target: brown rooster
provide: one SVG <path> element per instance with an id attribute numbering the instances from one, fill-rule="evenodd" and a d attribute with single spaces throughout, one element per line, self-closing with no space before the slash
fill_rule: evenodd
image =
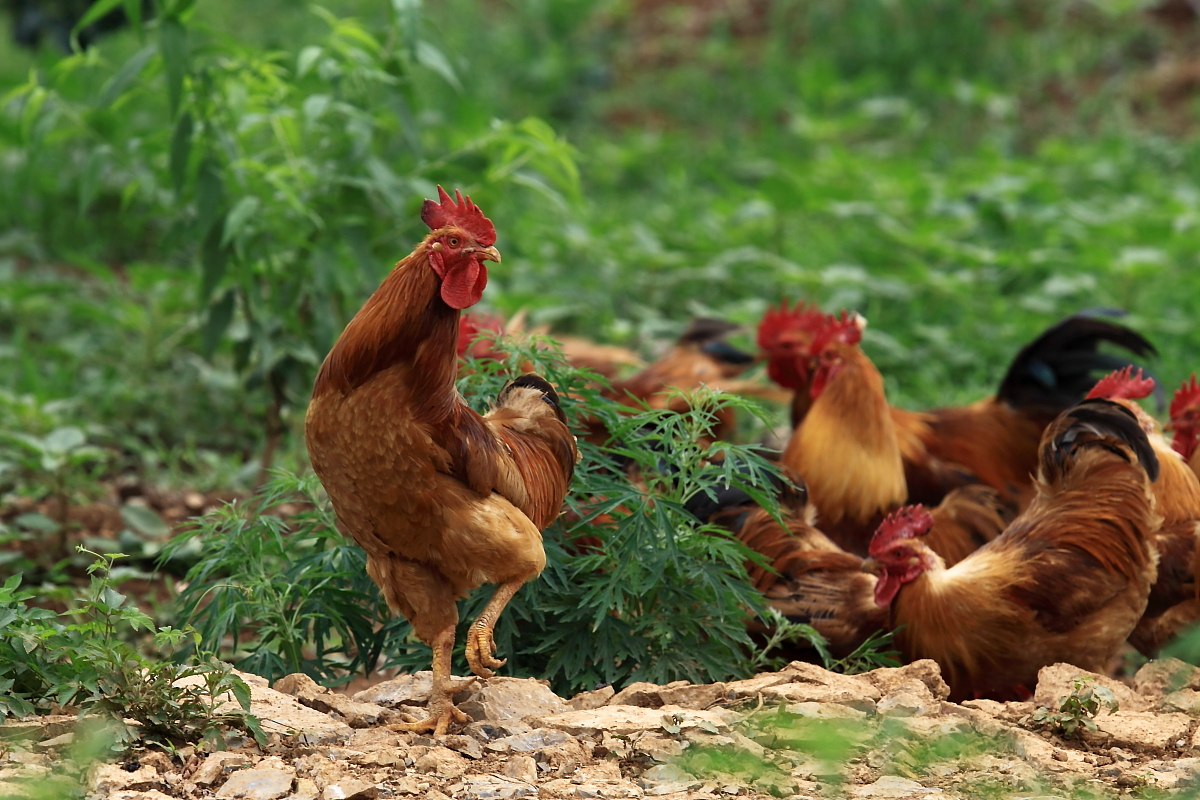
<path id="1" fill-rule="evenodd" d="M 1008 369 L 997 395 L 964 407 L 912 412 L 887 405 L 882 377 L 858 347 L 863 321 L 844 312 L 839 317 L 820 315 L 803 306 L 769 311 L 759 328 L 759 339 L 768 359 L 768 374 L 778 382 L 812 398 L 805 411 L 803 403 L 793 405 L 793 416 L 799 420 L 782 460 L 807 479 L 825 531 L 849 549 L 859 553 L 884 514 L 905 502 L 938 503 L 951 489 L 977 482 L 994 487 L 1009 504 L 1020 506 L 1028 499 L 1041 431 L 1061 410 L 1079 399 L 1091 385 L 1090 372 L 1125 362 L 1095 351 L 1099 341 L 1110 341 L 1143 355 L 1154 348 L 1134 331 L 1106 321 L 1080 316 L 1069 317 L 1053 326 L 1021 350 Z M 805 470 L 822 475 L 814 485 Z"/>
<path id="2" fill-rule="evenodd" d="M 1130 643 L 1147 657 L 1154 657 L 1162 646 L 1185 626 L 1200 619 L 1194 563 L 1197 551 L 1197 532 L 1200 525 L 1200 482 L 1182 457 L 1163 437 L 1157 423 L 1134 401 L 1149 396 L 1155 387 L 1155 381 L 1127 367 L 1102 378 L 1089 394 L 1088 398 L 1104 398 L 1120 404 L 1133 414 L 1147 437 L 1159 461 L 1160 475 L 1153 488 L 1162 525 L 1152 541 L 1159 558 L 1157 579 L 1151 590 L 1145 614 L 1129 638 Z"/>
<path id="3" fill-rule="evenodd" d="M 1041 667 L 1061 661 L 1102 672 L 1143 615 L 1156 573 L 1152 540 L 1162 519 L 1156 513 L 1152 483 L 1158 474 L 1158 458 L 1135 417 L 1118 403 L 1088 399 L 1063 414 L 1045 431 L 1040 449 L 1040 467 L 1031 504 L 999 537 L 950 569 L 920 538 L 930 527 L 931 517 L 919 506 L 905 508 L 888 517 L 872 539 L 869 566 L 880 574 L 874 593 L 879 606 L 891 606 L 891 625 L 897 630 L 895 642 L 909 659 L 931 658 L 938 662 L 956 700 L 1032 686 Z"/>
<path id="4" fill-rule="evenodd" d="M 482 417 L 465 404 L 455 389 L 460 310 L 478 302 L 488 279 L 484 261 L 500 262 L 493 225 L 467 197 L 453 200 L 439 187 L 440 202 L 425 201 L 421 218 L 433 230 L 388 275 L 343 331 L 320 367 L 306 419 L 306 440 L 313 467 L 327 490 L 339 524 L 367 552 L 367 569 L 391 607 L 409 619 L 417 636 L 432 647 L 434 678 L 427 719 L 404 727 L 443 735 L 452 719 L 467 719 L 452 703 L 451 655 L 458 616 L 455 601 L 484 582 L 500 584 L 467 635 L 466 656 L 474 674 L 487 677 L 504 662 L 494 658 L 493 626 L 504 607 L 523 583 L 538 575 L 546 562 L 540 532 L 558 516 L 578 455 L 553 388 L 537 375 L 522 375 L 502 389 L 491 412 Z"/>
<path id="5" fill-rule="evenodd" d="M 1170 427 L 1173 433 L 1172 446 L 1187 462 L 1194 473 L 1200 476 L 1200 449 L 1196 446 L 1200 438 L 1200 388 L 1194 372 L 1189 380 L 1185 380 L 1173 396 L 1169 409 Z"/>

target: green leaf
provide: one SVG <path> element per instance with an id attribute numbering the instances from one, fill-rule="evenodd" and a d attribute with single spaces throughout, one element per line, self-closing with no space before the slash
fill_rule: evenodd
<path id="1" fill-rule="evenodd" d="M 186 176 L 188 158 L 191 150 L 193 130 L 193 119 L 190 112 L 184 112 L 177 121 L 171 137 L 169 156 L 169 169 L 173 186 L 177 196 L 181 195 Z"/>
<path id="2" fill-rule="evenodd" d="M 213 291 L 219 284 L 225 273 L 229 255 L 229 249 L 220 245 L 220 232 L 217 227 L 213 227 L 203 241 L 201 247 L 202 276 L 200 296 L 203 300 L 207 300 Z"/>
<path id="3" fill-rule="evenodd" d="M 211 305 L 202 332 L 202 354 L 207 358 L 211 358 L 220 340 L 231 322 L 235 305 L 235 290 L 231 287 L 224 292 L 220 299 Z"/>
<path id="4" fill-rule="evenodd" d="M 126 16 L 129 21 L 130 27 L 137 31 L 140 38 L 144 39 L 144 35 L 142 15 L 142 0 L 123 0 L 123 5 Z"/>
<path id="5" fill-rule="evenodd" d="M 297 59 L 296 78 L 302 78 L 306 75 L 316 62 L 323 52 L 322 48 L 318 46 L 308 46 L 301 51 Z"/>
<path id="6" fill-rule="evenodd" d="M 146 507 L 126 504 L 120 508 L 120 514 L 125 523 L 138 533 L 155 538 L 163 538 L 169 535 L 170 529 L 158 514 Z"/>
<path id="7" fill-rule="evenodd" d="M 188 71 L 188 51 L 187 30 L 177 19 L 167 18 L 160 21 L 160 48 L 167 80 L 169 107 L 172 118 L 177 115 L 182 97 L 184 78 Z"/>
<path id="8" fill-rule="evenodd" d="M 201 163 L 197 173 L 196 196 L 197 230 L 200 235 L 206 235 L 223 214 L 221 209 L 224 204 L 224 185 L 217 162 L 209 155 Z"/>
<path id="9" fill-rule="evenodd" d="M 89 154 L 80 174 L 79 205 L 80 214 L 86 213 L 94 201 L 101 182 L 101 178 L 110 158 L 110 153 L 107 146 L 96 146 Z"/>
<path id="10" fill-rule="evenodd" d="M 40 86 L 35 86 L 29 90 L 22 108 L 20 124 L 22 142 L 27 142 L 31 139 L 33 127 L 38 118 L 39 113 L 48 96 L 47 90 Z"/>
<path id="11" fill-rule="evenodd" d="M 154 45 L 147 45 L 130 57 L 112 78 L 102 88 L 97 107 L 102 108 L 106 107 L 125 91 L 126 87 L 138 76 L 147 63 L 154 55 L 157 49 Z"/>
<path id="12" fill-rule="evenodd" d="M 37 532 L 50 533 L 58 531 L 60 527 L 59 523 L 38 512 L 31 512 L 19 515 L 12 520 L 13 524 L 20 528 Z"/>
<path id="13" fill-rule="evenodd" d="M 421 40 L 417 42 L 415 55 L 418 63 L 438 74 L 456 89 L 461 91 L 462 85 L 449 61 L 441 51 L 427 41 Z"/>
<path id="14" fill-rule="evenodd" d="M 219 242 L 222 248 L 239 235 L 248 222 L 258 210 L 261 204 L 259 198 L 252 195 L 241 197 L 226 217 L 223 232 Z"/>
<path id="15" fill-rule="evenodd" d="M 86 435 L 79 428 L 72 426 L 64 426 L 55 429 L 43 439 L 43 446 L 46 452 L 58 455 L 64 454 L 86 442 Z"/>
<path id="16" fill-rule="evenodd" d="M 123 0 L 96 0 L 80 18 L 75 24 L 70 33 L 70 38 L 73 49 L 79 50 L 78 34 L 84 29 L 122 4 Z"/>

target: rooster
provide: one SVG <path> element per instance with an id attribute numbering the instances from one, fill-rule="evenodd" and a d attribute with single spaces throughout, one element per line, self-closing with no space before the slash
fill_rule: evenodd
<path id="1" fill-rule="evenodd" d="M 507 323 L 494 315 L 465 313 L 460 317 L 458 348 L 460 358 L 468 357 L 499 361 L 505 360 L 505 355 L 494 347 L 494 340 L 501 335 L 526 332 L 524 311 L 519 311 Z M 645 365 L 632 351 L 618 346 L 596 344 L 580 337 L 553 335 L 565 359 L 574 368 L 592 370 L 608 381 L 615 380 L 620 371 L 630 367 L 639 368 Z M 542 325 L 527 332 L 549 336 L 549 327 Z M 522 364 L 521 369 L 526 372 L 532 368 L 527 364 Z"/>
<path id="2" fill-rule="evenodd" d="M 858 347 L 864 320 L 856 315 L 825 316 L 803 305 L 784 307 L 770 310 L 759 327 L 758 340 L 768 359 L 768 374 L 777 382 L 811 398 L 811 403 L 794 402 L 792 411 L 797 424 L 782 460 L 807 479 L 826 531 L 847 548 L 860 553 L 883 515 L 906 502 L 938 503 L 950 489 L 978 482 L 993 487 L 1009 505 L 1020 506 L 1028 500 L 1041 431 L 1059 412 L 1080 398 L 1091 386 L 1090 372 L 1126 362 L 1095 351 L 1099 341 L 1112 341 L 1140 355 L 1154 352 L 1153 346 L 1135 332 L 1106 321 L 1078 315 L 1055 324 L 1020 351 L 1008 369 L 997 395 L 964 407 L 915 412 L 888 406 L 880 373 Z M 806 472 L 819 476 L 815 484 Z"/>
<path id="3" fill-rule="evenodd" d="M 1159 558 L 1157 579 L 1151 590 L 1145 614 L 1130 637 L 1130 643 L 1147 657 L 1154 657 L 1162 646 L 1185 626 L 1200 619 L 1194 563 L 1197 550 L 1197 529 L 1200 522 L 1200 482 L 1183 457 L 1163 437 L 1156 421 L 1134 401 L 1151 395 L 1156 382 L 1127 367 L 1109 374 L 1099 381 L 1089 394 L 1088 398 L 1105 398 L 1121 405 L 1134 415 L 1154 450 L 1160 464 L 1160 475 L 1154 486 L 1158 512 L 1163 518 L 1162 526 L 1152 541 Z"/>
<path id="4" fill-rule="evenodd" d="M 345 328 L 320 367 L 306 418 L 306 442 L 313 467 L 327 491 L 340 527 L 366 550 L 368 571 L 392 609 L 406 616 L 418 638 L 432 647 L 433 684 L 428 718 L 400 727 L 443 735 L 452 720 L 467 720 L 451 701 L 456 686 L 449 672 L 458 616 L 455 601 L 483 583 L 500 584 L 467 635 L 466 657 L 474 674 L 489 678 L 503 662 L 494 656 L 493 628 L 501 611 L 522 584 L 538 575 L 546 562 L 540 534 L 559 514 L 579 454 L 552 386 L 536 375 L 524 375 L 508 383 L 497 396 L 494 409 L 482 417 L 462 401 L 455 388 L 460 311 L 479 301 L 487 281 L 486 261 L 500 262 L 493 225 L 468 198 L 451 199 L 439 186 L 439 201 L 426 200 L 420 216 L 432 231 L 390 273 Z"/>
<path id="5" fill-rule="evenodd" d="M 1200 388 L 1194 372 L 1189 380 L 1185 380 L 1173 396 L 1169 409 L 1170 427 L 1173 433 L 1172 446 L 1187 462 L 1194 473 L 1200 476 L 1200 449 L 1197 445 L 1200 434 Z"/>
<path id="6" fill-rule="evenodd" d="M 871 542 L 867 567 L 877 572 L 876 604 L 889 607 L 897 644 L 909 659 L 931 658 L 938 662 L 956 700 L 1032 686 L 1041 667 L 1064 661 L 1095 672 L 1103 671 L 1142 616 L 1156 572 L 1153 538 L 1160 524 L 1152 484 L 1159 474 L 1158 457 L 1133 413 L 1108 400 L 1088 399 L 1060 415 L 1045 431 L 1040 448 L 1040 467 L 1031 504 L 999 537 L 950 569 L 921 539 L 931 525 L 930 515 L 919 506 L 907 506 L 886 518 Z"/>

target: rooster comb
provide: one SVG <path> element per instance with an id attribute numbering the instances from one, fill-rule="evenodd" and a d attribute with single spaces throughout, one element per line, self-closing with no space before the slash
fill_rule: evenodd
<path id="1" fill-rule="evenodd" d="M 465 357 L 469 350 L 473 356 L 478 356 L 487 351 L 491 343 L 486 341 L 476 342 L 476 338 L 482 333 L 490 333 L 498 336 L 504 333 L 503 320 L 493 315 L 465 312 L 459 318 L 457 353 L 460 358 Z M 483 345 L 483 348 L 472 345 Z"/>
<path id="2" fill-rule="evenodd" d="M 1139 399 L 1147 397 L 1153 390 L 1155 386 L 1155 379 L 1143 377 L 1140 367 L 1134 374 L 1132 364 L 1111 373 L 1100 379 L 1088 394 L 1086 399 Z"/>
<path id="3" fill-rule="evenodd" d="M 813 333 L 823 325 L 825 318 L 817 306 L 808 304 L 803 301 L 797 301 L 794 307 L 790 307 L 787 298 L 783 298 L 778 307 L 769 306 L 757 328 L 757 345 L 765 350 L 775 344 L 782 333 L 795 330 Z"/>
<path id="4" fill-rule="evenodd" d="M 495 229 L 491 221 L 473 204 L 468 196 L 464 196 L 456 189 L 453 200 L 439 184 L 438 188 L 439 201 L 426 199 L 422 205 L 421 218 L 433 231 L 453 224 L 471 234 L 475 241 L 486 247 L 494 244 L 496 237 Z"/>
<path id="5" fill-rule="evenodd" d="M 850 345 L 857 344 L 861 339 L 863 330 L 867 323 L 866 319 L 858 313 L 842 310 L 839 315 L 824 315 L 815 333 L 809 350 L 813 355 L 817 354 L 832 342 L 838 342 Z"/>
<path id="6" fill-rule="evenodd" d="M 930 514 L 921 504 L 902 507 L 884 518 L 873 537 L 869 547 L 868 555 L 873 558 L 881 554 L 894 543 L 901 540 L 917 538 L 929 532 L 933 522 Z"/>
<path id="7" fill-rule="evenodd" d="M 1200 387 L 1197 383 L 1196 373 L 1192 373 L 1189 379 L 1185 380 L 1175 393 L 1169 407 L 1169 417 L 1173 422 L 1184 413 L 1188 408 L 1200 403 Z"/>

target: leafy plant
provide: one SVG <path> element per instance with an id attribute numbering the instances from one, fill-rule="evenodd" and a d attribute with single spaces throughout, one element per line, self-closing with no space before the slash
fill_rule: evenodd
<path id="1" fill-rule="evenodd" d="M 1119 704 L 1112 692 L 1106 687 L 1095 684 L 1093 679 L 1082 676 L 1074 679 L 1071 692 L 1063 698 L 1057 710 L 1041 707 L 1035 709 L 1033 713 L 1022 720 L 1023 724 L 1055 730 L 1068 737 L 1080 735 L 1082 728 L 1093 732 L 1097 729 L 1093 719 L 1102 709 L 1114 714 L 1118 710 Z"/>
<path id="2" fill-rule="evenodd" d="M 61 614 L 27 605 L 34 595 L 19 590 L 20 576 L 8 578 L 0 592 L 0 713 L 22 716 L 58 708 L 71 709 L 112 719 L 123 732 L 120 738 L 125 743 L 138 736 L 151 740 L 191 741 L 202 738 L 219 740 L 220 725 L 246 727 L 261 741 L 265 741 L 257 720 L 249 712 L 250 688 L 225 665 L 212 659 L 196 660 L 181 666 L 143 656 L 138 647 L 137 636 L 149 634 L 157 648 L 172 650 L 186 640 L 198 641 L 198 635 L 189 629 L 156 628 L 148 616 L 127 602 L 128 598 L 116 590 L 112 578 L 113 565 L 122 555 L 93 553 L 80 549 L 95 559 L 89 569 L 92 584 L 71 609 Z M 123 720 L 133 720 L 137 728 L 129 728 Z M 240 708 L 230 708 L 230 697 Z"/>

